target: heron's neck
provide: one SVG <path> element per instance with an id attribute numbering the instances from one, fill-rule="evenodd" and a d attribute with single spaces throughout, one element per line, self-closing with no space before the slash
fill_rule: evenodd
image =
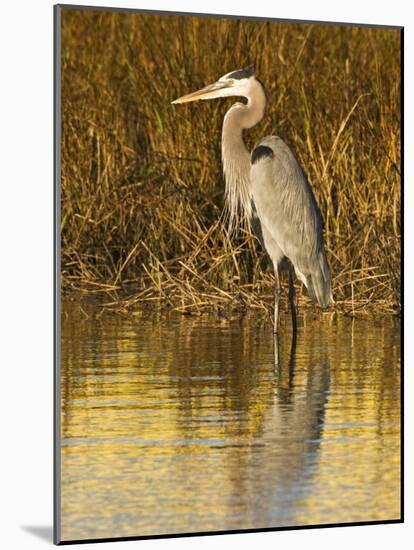
<path id="1" fill-rule="evenodd" d="M 225 198 L 230 230 L 239 222 L 246 221 L 248 226 L 251 215 L 250 164 L 250 155 L 244 143 L 242 134 L 243 130 L 253 127 L 263 118 L 266 104 L 266 95 L 260 82 L 254 81 L 247 97 L 247 104 L 237 103 L 230 108 L 224 119 L 222 135 L 222 158 L 226 185 Z"/>

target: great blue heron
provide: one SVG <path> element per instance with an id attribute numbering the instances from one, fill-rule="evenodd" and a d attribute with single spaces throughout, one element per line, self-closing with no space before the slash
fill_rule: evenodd
<path id="1" fill-rule="evenodd" d="M 328 304 L 331 293 L 330 273 L 324 249 L 321 216 L 312 190 L 297 160 L 289 147 L 278 136 L 267 136 L 258 143 L 250 155 L 243 141 L 242 132 L 254 126 L 263 118 L 266 104 L 266 96 L 263 84 L 256 78 L 252 66 L 225 74 L 214 83 L 173 101 L 173 104 L 224 97 L 237 96 L 247 98 L 247 103 L 235 103 L 227 112 L 224 118 L 222 134 L 222 156 L 226 187 L 225 198 L 231 228 L 244 218 L 252 229 L 271 259 L 274 268 L 275 280 L 274 333 L 278 331 L 280 285 L 279 280 L 279 270 L 287 269 L 289 277 L 289 298 L 293 329 L 296 333 L 296 321 L 294 272 L 307 288 L 310 298 L 324 309 Z"/>

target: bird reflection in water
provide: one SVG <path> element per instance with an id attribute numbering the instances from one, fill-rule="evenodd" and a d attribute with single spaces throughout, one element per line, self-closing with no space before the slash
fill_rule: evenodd
<path id="1" fill-rule="evenodd" d="M 79 320 L 73 312 L 63 324 L 62 361 L 62 530 L 64 539 L 225 530 L 387 519 L 398 516 L 399 358 L 398 325 L 385 320 L 374 324 L 356 319 L 354 334 L 350 325 L 341 318 L 331 324 L 301 317 L 302 328 L 297 339 L 292 339 L 287 317 L 276 341 L 268 323 L 259 324 L 253 316 L 224 324 L 212 318 L 188 320 L 178 316 L 165 321 L 143 316 L 136 322 L 114 316 L 95 322 Z"/>
<path id="2" fill-rule="evenodd" d="M 246 502 L 246 514 L 251 524 L 257 527 L 297 525 L 296 511 L 300 509 L 307 497 L 313 482 L 313 477 L 318 467 L 321 435 L 323 430 L 326 405 L 330 382 L 330 370 L 327 354 L 322 351 L 321 357 L 313 357 L 307 366 L 301 364 L 297 370 L 296 357 L 298 343 L 295 335 L 288 341 L 276 335 L 274 339 L 274 384 L 272 393 L 262 414 L 260 425 L 248 453 L 248 460 L 240 455 L 240 470 L 233 472 L 234 492 Z"/>

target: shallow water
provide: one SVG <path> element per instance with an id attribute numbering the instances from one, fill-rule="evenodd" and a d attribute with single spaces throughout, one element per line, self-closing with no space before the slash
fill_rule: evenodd
<path id="1" fill-rule="evenodd" d="M 160 317 L 152 312 L 142 312 L 133 319 L 110 314 L 93 319 L 97 311 L 89 307 L 87 319 L 78 306 L 67 302 L 63 306 L 61 347 L 62 499 L 62 540 L 274 527 L 398 519 L 400 515 L 400 324 L 392 318 L 364 319 L 301 317 L 297 345 L 292 347 L 289 326 L 283 326 L 276 357 L 270 321 L 252 316 L 240 321 L 223 322 L 215 318 Z"/>

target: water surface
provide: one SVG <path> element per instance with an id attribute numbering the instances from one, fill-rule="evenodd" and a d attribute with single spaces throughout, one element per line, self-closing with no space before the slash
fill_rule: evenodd
<path id="1" fill-rule="evenodd" d="M 168 319 L 144 310 L 131 319 L 112 314 L 96 317 L 99 310 L 87 307 L 88 319 L 77 304 L 63 303 L 61 348 L 62 496 L 62 540 L 258 528 L 398 519 L 400 514 L 400 324 L 392 318 L 365 319 L 301 317 L 297 346 L 292 346 L 289 326 L 283 326 L 276 357 L 270 321 L 253 317 L 227 322 L 212 317 L 194 318 L 171 315 Z"/>

